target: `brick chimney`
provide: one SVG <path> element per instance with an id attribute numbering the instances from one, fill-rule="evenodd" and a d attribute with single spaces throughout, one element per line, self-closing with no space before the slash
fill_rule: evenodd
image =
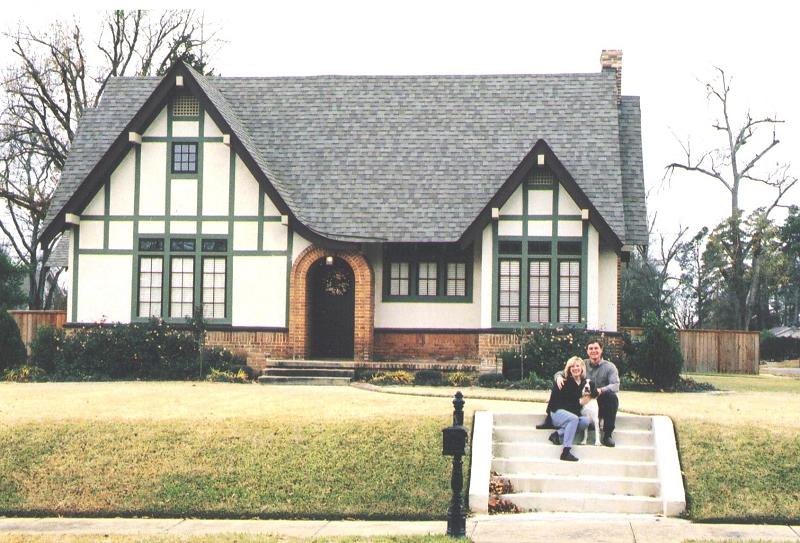
<path id="1" fill-rule="evenodd" d="M 621 91 L 622 63 L 622 57 L 623 53 L 622 50 L 602 50 L 601 57 L 601 64 L 602 70 L 615 70 L 616 74 L 616 92 L 617 102 L 620 103 Z"/>

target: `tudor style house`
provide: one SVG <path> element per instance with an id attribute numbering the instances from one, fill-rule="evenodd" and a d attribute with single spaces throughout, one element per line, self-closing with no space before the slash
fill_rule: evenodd
<path id="1" fill-rule="evenodd" d="M 250 364 L 262 367 L 269 358 L 328 358 L 382 360 L 401 358 L 491 360 L 519 328 L 556 325 L 615 332 L 619 324 L 619 267 L 633 247 L 647 243 L 639 99 L 621 95 L 621 51 L 603 51 L 599 73 L 557 75 L 231 78 L 204 76 L 179 62 L 162 78 L 120 78 L 111 80 L 98 107 L 82 118 L 50 210 L 44 239 L 64 233 L 69 273 L 68 321 L 73 327 L 100 322 L 134 322 L 156 317 L 178 325 L 200 304 L 216 344 L 247 351 Z"/>

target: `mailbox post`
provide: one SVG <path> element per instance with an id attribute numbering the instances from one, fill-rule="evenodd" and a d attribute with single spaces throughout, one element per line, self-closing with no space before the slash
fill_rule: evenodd
<path id="1" fill-rule="evenodd" d="M 466 537 L 466 513 L 463 507 L 462 499 L 463 481 L 463 465 L 462 458 L 465 452 L 468 432 L 463 423 L 464 415 L 463 410 L 464 402 L 462 393 L 458 390 L 453 401 L 454 408 L 453 419 L 453 425 L 443 429 L 443 455 L 453 456 L 451 483 L 452 495 L 447 514 L 447 530 L 446 535 L 453 537 Z"/>

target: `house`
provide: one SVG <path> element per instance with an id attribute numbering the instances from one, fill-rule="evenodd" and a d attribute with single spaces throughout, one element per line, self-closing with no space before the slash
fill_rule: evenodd
<path id="1" fill-rule="evenodd" d="M 111 321 L 136 322 L 155 316 L 178 325 L 200 303 L 216 344 L 249 351 L 252 365 L 283 357 L 379 360 L 402 357 L 494 360 L 494 353 L 509 343 L 518 328 L 561 324 L 611 332 L 618 330 L 620 265 L 635 246 L 647 243 L 639 99 L 621 95 L 621 51 L 603 51 L 599 73 L 544 75 L 414 76 L 239 78 L 208 77 L 179 62 L 162 77 L 111 79 L 98 107 L 82 118 L 50 210 L 44 239 L 67 233 L 69 277 L 68 323 L 73 327 Z"/>

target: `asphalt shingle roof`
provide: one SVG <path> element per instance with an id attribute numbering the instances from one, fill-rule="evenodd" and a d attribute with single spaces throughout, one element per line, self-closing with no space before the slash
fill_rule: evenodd
<path id="1" fill-rule="evenodd" d="M 380 239 L 390 241 L 457 241 L 537 141 L 543 138 L 623 243 L 643 243 L 641 225 L 646 226 L 641 160 L 640 118 L 637 99 L 624 97 L 619 107 L 615 98 L 615 72 L 606 70 L 595 74 L 453 76 L 334 76 L 275 78 L 216 78 L 192 74 L 295 215 L 310 228 L 334 239 Z M 124 78 L 111 81 L 97 110 L 84 116 L 51 208 L 52 215 L 60 210 L 85 176 L 157 86 L 159 78 Z"/>

